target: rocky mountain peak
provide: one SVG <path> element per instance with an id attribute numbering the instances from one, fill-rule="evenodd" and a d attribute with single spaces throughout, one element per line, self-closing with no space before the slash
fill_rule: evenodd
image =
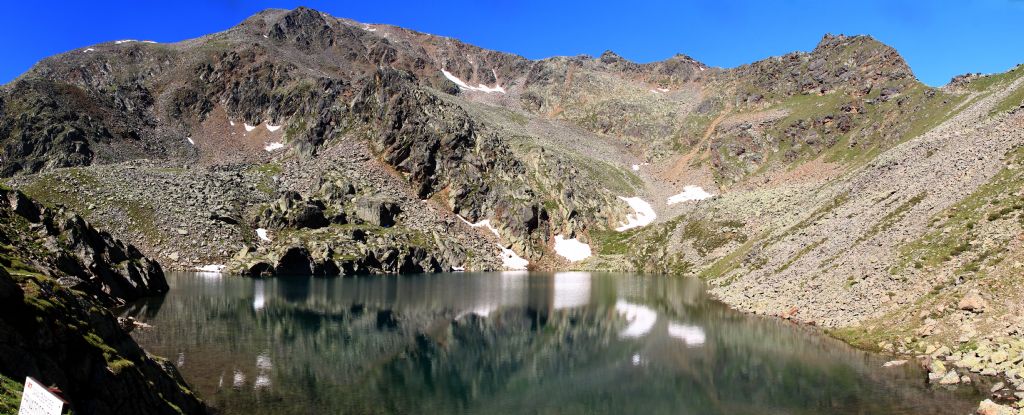
<path id="1" fill-rule="evenodd" d="M 826 34 L 811 53 L 812 61 L 816 58 L 830 61 L 834 65 L 840 65 L 860 69 L 863 73 L 874 71 L 890 80 L 914 79 L 913 73 L 909 66 L 899 53 L 893 48 L 868 35 L 858 35 L 850 36 L 842 34 Z"/>
<path id="2" fill-rule="evenodd" d="M 629 62 L 622 57 L 611 50 L 607 50 L 602 53 L 598 59 L 601 63 L 608 64 L 612 64 L 624 62 Z"/>
<path id="3" fill-rule="evenodd" d="M 276 41 L 292 40 L 302 50 L 311 51 L 317 49 L 321 50 L 332 45 L 334 41 L 334 32 L 322 13 L 305 7 L 300 7 L 286 13 L 271 26 L 266 36 Z"/>

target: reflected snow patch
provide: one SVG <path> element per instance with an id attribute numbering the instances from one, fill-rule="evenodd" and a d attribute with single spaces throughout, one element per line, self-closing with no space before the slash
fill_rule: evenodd
<path id="1" fill-rule="evenodd" d="M 261 280 L 256 280 L 254 286 L 254 292 L 253 309 L 257 311 L 262 310 L 265 306 L 265 282 Z"/>
<path id="2" fill-rule="evenodd" d="M 572 308 L 584 306 L 588 304 L 590 299 L 591 285 L 591 273 L 587 272 L 557 272 L 553 277 L 553 309 L 559 309 Z"/>
<path id="3" fill-rule="evenodd" d="M 650 332 L 657 320 L 657 313 L 652 309 L 648 307 L 631 303 L 621 300 L 616 302 L 616 311 L 626 319 L 629 324 L 620 334 L 620 337 L 631 338 L 636 338 L 641 337 Z"/>
<path id="4" fill-rule="evenodd" d="M 706 336 L 702 327 L 686 325 L 675 323 L 670 323 L 668 326 L 668 334 L 672 337 L 683 341 L 688 346 L 699 346 L 705 344 Z"/>
<path id="5" fill-rule="evenodd" d="M 235 370 L 233 377 L 233 388 L 241 388 L 245 383 L 245 374 L 239 370 Z"/>

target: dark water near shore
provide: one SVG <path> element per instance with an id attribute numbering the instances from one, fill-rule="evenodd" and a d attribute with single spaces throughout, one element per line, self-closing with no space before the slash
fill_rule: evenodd
<path id="1" fill-rule="evenodd" d="M 884 357 L 862 352 L 812 331 L 775 320 L 742 315 L 708 298 L 698 280 L 619 274 L 577 273 L 535 273 L 443 274 L 335 279 L 285 278 L 262 280 L 185 273 L 168 275 L 172 291 L 164 297 L 133 305 L 125 311 L 154 327 L 133 334 L 149 352 L 171 359 L 202 398 L 225 414 L 657 414 L 970 414 L 981 398 L 962 389 L 958 392 L 925 386 L 924 374 L 914 364 L 883 369 Z"/>

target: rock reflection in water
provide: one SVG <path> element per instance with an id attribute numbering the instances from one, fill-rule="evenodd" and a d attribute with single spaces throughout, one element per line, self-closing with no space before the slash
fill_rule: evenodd
<path id="1" fill-rule="evenodd" d="M 510 413 L 843 414 L 969 413 L 973 397 L 927 388 L 915 366 L 881 369 L 884 358 L 853 350 L 823 336 L 777 321 L 740 315 L 709 299 L 698 280 L 571 272 L 550 274 L 518 273 L 468 273 L 340 279 L 290 278 L 256 280 L 233 277 L 211 278 L 193 274 L 170 274 L 172 290 L 166 297 L 135 304 L 124 311 L 155 327 L 134 334 L 151 353 L 176 357 L 183 375 L 207 401 L 227 414 L 351 413 Z"/>

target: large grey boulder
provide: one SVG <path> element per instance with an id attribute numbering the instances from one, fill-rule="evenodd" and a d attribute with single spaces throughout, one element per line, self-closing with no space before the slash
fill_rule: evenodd
<path id="1" fill-rule="evenodd" d="M 355 204 L 355 213 L 357 217 L 365 222 L 382 227 L 390 227 L 396 224 L 396 216 L 402 211 L 398 204 L 370 197 L 356 199 Z"/>

